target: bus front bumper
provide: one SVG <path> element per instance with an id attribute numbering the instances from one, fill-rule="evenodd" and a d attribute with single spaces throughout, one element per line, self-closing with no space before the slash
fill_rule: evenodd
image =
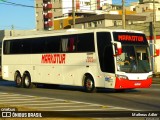
<path id="1" fill-rule="evenodd" d="M 151 86 L 152 82 L 152 78 L 148 78 L 144 80 L 131 80 L 123 78 L 120 78 L 116 77 L 115 89 L 127 89 L 142 88 L 149 88 Z"/>

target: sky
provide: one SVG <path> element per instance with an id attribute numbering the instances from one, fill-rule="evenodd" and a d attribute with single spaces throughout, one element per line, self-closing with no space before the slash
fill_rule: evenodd
<path id="1" fill-rule="evenodd" d="M 0 0 L 0 30 L 8 30 L 12 29 L 12 26 L 14 26 L 14 29 L 17 30 L 31 30 L 36 28 L 35 15 L 35 9 L 32 7 L 28 7 L 16 5 L 19 4 L 30 6 L 34 6 L 35 4 L 34 0 Z M 121 1 L 123 0 L 112 0 L 113 4 L 121 4 Z M 126 5 L 132 2 L 139 1 L 137 0 L 125 0 Z M 15 3 L 17 4 L 12 4 Z"/>

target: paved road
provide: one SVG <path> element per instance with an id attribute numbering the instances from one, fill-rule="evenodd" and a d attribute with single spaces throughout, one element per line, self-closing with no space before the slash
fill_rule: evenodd
<path id="1" fill-rule="evenodd" d="M 16 88 L 14 82 L 2 81 L 0 79 L 0 103 L 19 106 L 23 106 L 42 111 L 138 111 L 136 110 L 143 111 L 160 111 L 160 84 L 154 84 L 148 89 L 141 89 L 129 90 L 125 92 L 121 93 L 117 93 L 113 90 L 107 89 L 100 89 L 95 93 L 87 93 L 83 92 L 81 87 L 60 86 L 60 88 L 52 88 L 53 86 L 49 88 L 42 87 L 29 89 L 21 88 Z"/>

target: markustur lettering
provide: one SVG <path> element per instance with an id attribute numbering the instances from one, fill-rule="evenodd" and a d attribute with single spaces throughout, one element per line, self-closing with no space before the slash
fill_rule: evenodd
<path id="1" fill-rule="evenodd" d="M 130 35 L 118 35 L 118 40 L 121 41 L 126 41 L 139 42 L 143 42 L 144 40 L 142 36 L 138 36 Z"/>
<path id="2" fill-rule="evenodd" d="M 41 63 L 46 64 L 65 64 L 66 55 L 64 54 L 43 54 L 41 59 Z"/>

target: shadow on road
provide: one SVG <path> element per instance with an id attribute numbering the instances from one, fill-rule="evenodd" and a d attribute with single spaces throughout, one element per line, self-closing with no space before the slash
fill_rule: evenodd
<path id="1" fill-rule="evenodd" d="M 83 87 L 76 86 L 62 85 L 48 84 L 36 84 L 36 88 L 49 89 L 63 90 L 74 91 L 79 91 L 84 92 L 84 91 Z M 97 88 L 96 92 L 99 93 L 119 93 L 128 92 L 126 93 L 131 92 L 137 92 L 139 91 L 135 89 L 121 90 L 118 91 L 118 90 L 103 88 Z M 0 86 L 17 87 L 16 86 L 15 82 L 11 81 L 7 81 L 0 79 Z"/>

